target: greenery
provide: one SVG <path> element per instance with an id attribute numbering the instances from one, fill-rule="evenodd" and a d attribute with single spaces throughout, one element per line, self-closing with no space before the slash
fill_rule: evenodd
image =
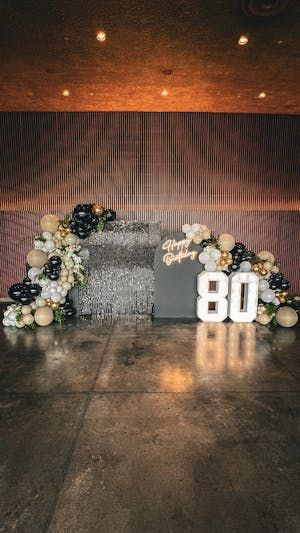
<path id="1" fill-rule="evenodd" d="M 54 321 L 60 324 L 64 322 L 66 319 L 66 317 L 64 311 L 62 309 L 58 309 L 54 311 Z"/>

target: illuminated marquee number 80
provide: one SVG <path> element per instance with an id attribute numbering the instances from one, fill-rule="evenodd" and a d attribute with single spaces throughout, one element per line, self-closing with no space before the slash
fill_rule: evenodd
<path id="1" fill-rule="evenodd" d="M 197 279 L 197 288 L 199 296 L 197 300 L 197 316 L 204 322 L 223 322 L 228 315 L 233 322 L 252 322 L 256 317 L 258 297 L 258 277 L 253 272 L 240 272 L 232 274 L 228 277 L 222 272 L 202 272 Z M 213 288 L 210 287 L 213 283 Z"/>

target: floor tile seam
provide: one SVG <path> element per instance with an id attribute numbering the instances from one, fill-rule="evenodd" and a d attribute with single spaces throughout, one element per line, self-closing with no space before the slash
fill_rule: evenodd
<path id="1" fill-rule="evenodd" d="M 82 413 L 81 415 L 68 452 L 65 463 L 64 463 L 61 476 L 57 486 L 55 494 L 51 504 L 47 518 L 43 528 L 43 533 L 45 533 L 49 530 L 55 511 L 61 490 L 68 472 L 77 443 L 81 432 L 83 427 L 84 422 L 92 397 L 92 390 L 96 383 L 98 376 L 100 370 L 102 365 L 105 352 L 109 344 L 110 339 L 113 331 L 113 328 L 108 338 L 102 351 L 101 356 L 94 380 L 88 393 L 86 398 Z"/>
<path id="2" fill-rule="evenodd" d="M 97 390 L 93 390 L 77 391 L 73 391 L 27 392 L 0 393 L 0 401 L 12 399 L 43 398 L 64 397 L 96 395 L 132 394 L 135 395 L 141 394 L 148 395 L 176 395 L 180 396 L 187 395 L 210 396 L 218 394 L 234 394 L 238 395 L 257 394 L 300 394 L 300 390 L 283 390 L 279 389 L 271 390 L 258 389 L 242 391 L 242 390 L 221 389 L 214 391 L 152 391 L 140 390 Z"/>
<path id="3" fill-rule="evenodd" d="M 146 391 L 140 390 L 136 391 L 126 390 L 116 390 L 106 391 L 96 390 L 92 391 L 92 395 L 111 395 L 115 394 L 138 395 L 175 395 L 182 396 L 186 395 L 209 396 L 224 394 L 248 395 L 253 394 L 300 394 L 300 390 L 282 390 L 278 389 L 272 390 L 267 390 L 259 389 L 242 391 L 242 390 L 237 391 L 235 390 L 220 389 L 215 391 L 153 391 Z"/>

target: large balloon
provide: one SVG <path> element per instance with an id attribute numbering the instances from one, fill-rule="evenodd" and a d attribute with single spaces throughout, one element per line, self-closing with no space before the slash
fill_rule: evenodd
<path id="1" fill-rule="evenodd" d="M 59 224 L 59 220 L 57 216 L 52 214 L 45 214 L 41 219 L 40 224 L 43 231 L 45 231 L 49 232 L 53 234 L 55 233 L 57 229 Z"/>
<path id="2" fill-rule="evenodd" d="M 271 261 L 269 262 L 274 263 L 275 259 L 274 255 L 270 252 L 265 250 L 261 251 L 256 255 L 262 260 L 265 261 Z"/>
<path id="3" fill-rule="evenodd" d="M 279 325 L 283 327 L 292 327 L 297 324 L 298 320 L 298 315 L 296 311 L 292 308 L 288 306 L 286 306 L 278 309 L 276 313 L 276 320 Z"/>
<path id="4" fill-rule="evenodd" d="M 45 306 L 43 307 L 39 307 L 35 312 L 34 319 L 37 324 L 41 326 L 47 326 L 53 322 L 54 316 L 52 309 L 49 308 L 51 307 Z"/>
<path id="5" fill-rule="evenodd" d="M 27 262 L 31 267 L 40 268 L 47 262 L 47 254 L 40 250 L 35 249 L 30 251 L 27 255 Z"/>
<path id="6" fill-rule="evenodd" d="M 230 252 L 234 247 L 235 245 L 235 238 L 230 234 L 221 234 L 218 239 L 221 249 L 221 250 Z"/>
<path id="7" fill-rule="evenodd" d="M 266 303 L 271 303 L 275 297 L 275 291 L 271 289 L 266 289 L 262 292 L 261 296 L 261 300 Z"/>

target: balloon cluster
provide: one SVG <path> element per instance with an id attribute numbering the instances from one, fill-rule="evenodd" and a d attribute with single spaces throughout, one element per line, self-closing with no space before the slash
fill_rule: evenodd
<path id="1" fill-rule="evenodd" d="M 91 233 L 91 232 L 96 230 L 99 224 L 104 226 L 105 222 L 115 220 L 116 216 L 116 212 L 110 209 L 106 210 L 101 206 L 97 204 L 78 204 L 74 209 L 71 216 L 69 220 L 69 226 L 72 232 L 80 238 L 83 239 L 87 238 Z"/>
<path id="2" fill-rule="evenodd" d="M 252 265 L 251 263 L 255 257 L 255 253 L 248 250 L 246 246 L 242 243 L 236 242 L 231 252 L 232 258 L 232 263 L 229 268 L 229 272 L 234 272 L 239 270 L 244 271 L 250 271 Z"/>
<path id="3" fill-rule="evenodd" d="M 112 221 L 117 217 L 114 210 L 105 210 L 100 204 L 78 204 L 74 209 L 71 215 L 60 221 L 56 215 L 48 214 L 42 217 L 40 223 L 42 231 L 41 235 L 36 236 L 34 240 L 34 247 L 27 255 L 28 272 L 22 283 L 13 284 L 8 291 L 9 295 L 16 303 L 9 306 L 4 314 L 3 325 L 8 326 L 26 327 L 47 326 L 54 321 L 61 322 L 67 318 L 73 317 L 76 313 L 73 303 L 68 297 L 69 291 L 77 284 L 84 282 L 84 267 L 82 258 L 80 254 L 81 247 L 79 238 L 85 238 L 90 235 L 91 231 L 103 231 L 106 221 Z"/>
<path id="4" fill-rule="evenodd" d="M 23 305 L 27 305 L 33 302 L 38 295 L 40 294 L 41 290 L 40 286 L 35 284 L 31 284 L 31 280 L 29 278 L 25 278 L 22 283 L 17 283 L 12 285 L 9 289 L 8 293 L 12 300 L 19 303 Z"/>
<path id="5" fill-rule="evenodd" d="M 51 256 L 45 265 L 43 269 L 44 274 L 52 281 L 57 280 L 59 277 L 61 269 L 61 265 L 62 261 L 60 257 L 58 256 Z"/>
<path id="6" fill-rule="evenodd" d="M 270 289 L 281 292 L 283 291 L 287 291 L 289 287 L 289 282 L 284 276 L 282 273 L 278 272 L 279 273 L 271 273 L 269 280 L 269 283 Z"/>
<path id="7" fill-rule="evenodd" d="M 193 241 L 196 244 L 201 244 L 205 239 L 209 239 L 211 236 L 211 231 L 207 226 L 202 224 L 195 223 L 191 225 L 189 224 L 184 224 L 182 228 L 182 231 L 186 234 L 186 238 Z"/>

